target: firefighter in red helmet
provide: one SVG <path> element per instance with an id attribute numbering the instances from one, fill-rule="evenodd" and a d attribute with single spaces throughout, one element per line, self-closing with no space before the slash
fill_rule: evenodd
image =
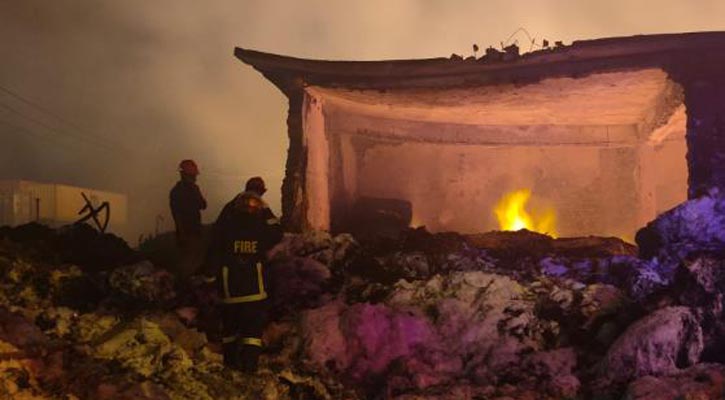
<path id="1" fill-rule="evenodd" d="M 224 363 L 233 368 L 252 373 L 256 371 L 258 358 L 262 350 L 261 336 L 268 317 L 269 302 L 267 288 L 268 277 L 267 264 L 267 252 L 282 239 L 283 233 L 278 220 L 261 197 L 267 191 L 264 182 L 259 176 L 248 180 L 243 191 L 223 208 L 214 226 L 206 266 L 205 274 L 210 281 L 216 281 L 220 294 L 223 337 Z"/>
<path id="2" fill-rule="evenodd" d="M 181 277 L 187 277 L 193 274 L 201 264 L 203 257 L 203 248 L 201 216 L 201 211 L 207 209 L 207 203 L 196 181 L 199 174 L 199 168 L 193 160 L 188 159 L 180 162 L 178 169 L 181 178 L 172 189 L 169 196 L 171 212 L 175 223 L 176 237 L 181 256 L 178 267 L 178 272 Z"/>

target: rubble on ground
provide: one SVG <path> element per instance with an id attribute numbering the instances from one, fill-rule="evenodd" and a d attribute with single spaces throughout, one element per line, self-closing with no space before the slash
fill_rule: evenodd
<path id="1" fill-rule="evenodd" d="M 725 336 L 725 260 L 714 217 L 706 212 L 720 207 L 715 200 L 697 199 L 684 204 L 649 225 L 663 240 L 643 250 L 649 257 L 638 258 L 636 247 L 614 238 L 581 238 L 557 239 L 527 231 L 464 235 L 449 233 L 432 234 L 420 228 L 402 232 L 396 240 L 357 242 L 352 236 L 315 232 L 288 235 L 272 252 L 270 291 L 274 305 L 272 319 L 263 336 L 266 348 L 258 375 L 245 375 L 222 366 L 213 289 L 182 282 L 113 239 L 77 227 L 55 232 L 35 225 L 0 231 L 0 397 L 18 398 L 221 399 L 573 399 L 604 398 L 657 399 L 658 393 L 691 398 L 722 398 Z M 118 259 L 72 257 L 57 246 L 70 238 L 80 241 L 72 246 L 105 245 L 120 255 Z M 697 231 L 684 227 L 694 221 L 705 227 Z"/>
<path id="2" fill-rule="evenodd" d="M 688 201 L 664 213 L 638 232 L 636 238 L 642 257 L 648 259 L 656 259 L 663 274 L 672 275 L 681 261 L 696 255 L 710 254 L 720 257 L 725 257 L 725 193 L 721 193 L 716 189 L 712 189 L 709 193 Z"/>
<path id="3" fill-rule="evenodd" d="M 638 379 L 631 383 L 627 389 L 625 398 L 633 400 L 689 399 L 721 399 L 725 390 L 725 367 L 721 364 L 699 364 L 671 375 L 658 377 L 654 376 L 647 376 Z"/>
<path id="4" fill-rule="evenodd" d="M 173 278 L 169 272 L 157 268 L 147 260 L 141 262 L 120 267 L 113 270 L 109 276 L 108 281 L 110 288 L 119 294 L 124 296 L 126 301 L 138 301 L 146 303 L 152 303 L 156 302 L 161 303 L 170 301 L 176 297 L 174 286 Z"/>
<path id="5" fill-rule="evenodd" d="M 703 348 L 703 337 L 698 318 L 690 308 L 678 306 L 662 308 L 632 324 L 617 340 L 610 348 L 605 359 L 602 364 L 603 374 L 608 379 L 618 382 L 627 382 L 633 379 L 648 375 L 659 376 L 672 374 L 697 363 L 700 358 Z"/>

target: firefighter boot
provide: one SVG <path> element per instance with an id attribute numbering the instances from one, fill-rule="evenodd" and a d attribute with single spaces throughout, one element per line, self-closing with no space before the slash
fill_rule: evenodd
<path id="1" fill-rule="evenodd" d="M 230 343 L 223 343 L 223 361 L 224 365 L 230 368 L 238 369 L 240 364 L 239 361 L 239 353 L 238 346 L 235 341 Z"/>
<path id="2" fill-rule="evenodd" d="M 261 353 L 262 348 L 257 345 L 241 343 L 239 347 L 238 360 L 240 370 L 246 373 L 253 374 L 257 372 L 258 364 L 258 360 Z"/>

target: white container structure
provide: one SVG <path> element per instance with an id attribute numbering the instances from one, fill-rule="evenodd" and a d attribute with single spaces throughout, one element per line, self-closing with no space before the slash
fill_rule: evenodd
<path id="1" fill-rule="evenodd" d="M 105 202 L 109 202 L 110 210 L 109 229 L 117 230 L 126 226 L 128 214 L 128 203 L 126 195 L 110 192 L 59 184 L 52 184 L 21 180 L 0 180 L 0 226 L 16 226 L 35 221 L 52 227 L 56 227 L 75 222 L 87 214 L 78 214 L 86 205 L 83 194 L 90 200 L 94 208 L 98 208 Z M 100 218 L 105 219 L 105 212 L 101 212 Z"/>

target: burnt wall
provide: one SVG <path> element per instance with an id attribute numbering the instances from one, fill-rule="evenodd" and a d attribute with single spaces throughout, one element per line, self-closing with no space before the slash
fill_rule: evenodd
<path id="1" fill-rule="evenodd" d="M 673 70 L 673 76 L 684 87 L 687 112 L 687 137 L 688 151 L 687 155 L 689 174 L 689 197 L 694 198 L 714 187 L 725 190 L 725 55 L 721 54 L 704 58 L 694 58 L 697 62 L 688 62 L 677 65 Z M 693 55 L 689 55 L 685 60 L 693 60 Z"/>
<path id="2" fill-rule="evenodd" d="M 435 231 L 479 232 L 499 229 L 493 210 L 499 199 L 508 192 L 524 188 L 532 189 L 533 196 L 528 207 L 530 211 L 554 208 L 557 214 L 557 234 L 565 236 L 612 235 L 631 239 L 643 221 L 651 220 L 659 206 L 674 206 L 685 198 L 686 178 L 684 160 L 684 141 L 671 141 L 658 146 L 583 146 L 561 145 L 533 146 L 499 146 L 467 145 L 379 140 L 360 136 L 354 141 L 362 149 L 356 162 L 357 176 L 357 192 L 362 196 L 409 200 L 413 205 L 413 223 Z M 653 174 L 644 180 L 638 171 L 648 169 Z M 660 182 L 668 182 L 664 190 Z"/>
<path id="3" fill-rule="evenodd" d="M 684 88 L 684 100 L 687 110 L 687 162 L 688 196 L 694 198 L 713 186 L 725 191 L 725 87 L 725 52 L 680 51 L 651 57 L 637 56 L 628 61 L 621 59 L 614 60 L 609 67 L 600 60 L 601 71 L 617 69 L 629 64 L 638 64 L 663 68 L 675 82 Z M 293 91 L 285 86 L 290 102 L 288 121 L 290 144 L 287 163 L 287 172 L 283 186 L 283 220 L 288 229 L 298 231 L 310 228 L 309 219 L 310 201 L 308 197 L 309 183 L 308 165 L 309 149 L 304 139 L 303 113 L 304 83 L 300 83 Z M 358 151 L 351 148 L 350 141 L 343 141 L 338 137 L 330 137 L 330 132 L 325 128 L 330 152 L 330 179 L 329 198 L 333 223 L 336 214 L 342 214 L 355 197 L 364 193 L 360 190 L 364 185 L 358 177 L 358 163 L 347 162 L 340 154 Z M 677 181 L 681 179 L 681 169 L 671 166 L 666 157 L 657 154 L 676 154 L 680 151 L 675 144 L 657 146 L 653 155 L 640 152 L 637 157 L 654 158 L 654 171 L 670 171 L 657 174 L 646 190 L 657 194 L 651 209 L 656 213 L 662 212 L 679 199 Z M 654 172 L 638 171 L 642 183 Z M 296 81 L 299 77 L 290 76 L 288 81 Z"/>
<path id="4" fill-rule="evenodd" d="M 289 100 L 289 106 L 287 119 L 289 143 L 288 154 L 286 164 L 286 171 L 282 187 L 282 223 L 288 231 L 298 232 L 306 229 L 307 213 L 307 201 L 305 193 L 305 172 L 307 168 L 307 154 L 306 147 L 303 142 L 303 123 L 302 119 L 303 93 L 301 90 L 288 94 Z"/>

